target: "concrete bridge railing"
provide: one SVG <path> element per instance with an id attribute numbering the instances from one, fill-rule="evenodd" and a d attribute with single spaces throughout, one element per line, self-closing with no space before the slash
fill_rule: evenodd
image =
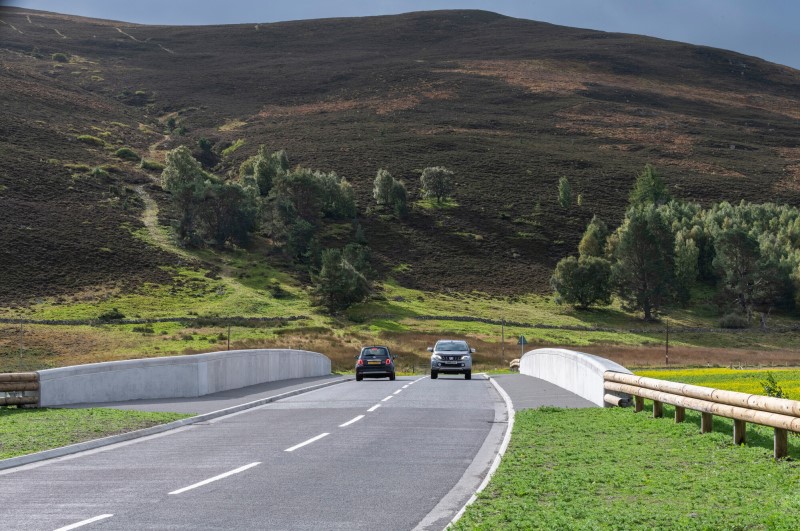
<path id="1" fill-rule="evenodd" d="M 601 407 L 608 407 L 620 405 L 630 398 L 624 393 L 610 392 L 605 390 L 604 374 L 609 371 L 632 374 L 628 369 L 610 360 L 590 354 L 565 349 L 549 348 L 543 348 L 530 351 L 524 354 L 520 360 L 520 373 L 542 379 L 572 392 L 588 400 Z"/>
<path id="2" fill-rule="evenodd" d="M 332 362 L 324 355 L 310 351 L 279 349 L 254 349 L 227 351 L 190 355 L 107 362 L 50 369 L 38 371 L 39 389 L 39 406 L 44 407 L 83 403 L 96 403 L 144 399 L 195 397 L 277 380 L 330 375 Z"/>

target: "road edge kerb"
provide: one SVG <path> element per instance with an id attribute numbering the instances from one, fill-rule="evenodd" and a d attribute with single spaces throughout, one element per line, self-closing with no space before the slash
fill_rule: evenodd
<path id="1" fill-rule="evenodd" d="M 194 424 L 225 416 L 293 396 L 353 380 L 353 377 L 344 377 L 331 382 L 326 382 L 294 390 L 223 409 L 151 427 L 120 434 L 92 440 L 21 456 L 0 460 L 0 470 L 5 470 L 46 460 L 60 457 L 157 434 Z"/>
<path id="2" fill-rule="evenodd" d="M 485 489 L 499 466 L 504 455 L 509 445 L 514 424 L 515 416 L 515 410 L 510 397 L 493 376 L 488 375 L 486 376 L 506 403 L 508 414 L 508 421 L 505 435 L 495 458 L 484 479 L 470 499 L 464 505 L 448 524 L 444 529 L 447 529 L 456 524 L 463 515 L 467 508 L 476 500 L 478 495 Z"/>

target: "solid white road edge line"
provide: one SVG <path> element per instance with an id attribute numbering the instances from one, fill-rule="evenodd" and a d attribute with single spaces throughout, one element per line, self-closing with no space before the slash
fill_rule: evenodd
<path id="1" fill-rule="evenodd" d="M 371 407 L 371 408 L 366 411 L 371 412 L 372 412 L 381 407 L 381 404 L 377 404 Z"/>
<path id="2" fill-rule="evenodd" d="M 56 529 L 55 531 L 67 531 L 75 529 L 81 527 L 85 525 L 109 518 L 113 516 L 113 514 L 104 514 L 98 516 L 75 523 L 67 526 Z"/>
<path id="3" fill-rule="evenodd" d="M 301 443 L 291 447 L 285 450 L 285 452 L 292 452 L 295 450 L 312 443 L 325 437 L 330 433 L 323 433 L 321 434 Z"/>
<path id="4" fill-rule="evenodd" d="M 219 475 L 194 484 L 168 493 L 170 495 L 180 494 L 182 493 L 216 481 L 241 472 L 261 464 L 260 462 L 255 462 Z"/>
<path id="5" fill-rule="evenodd" d="M 390 395 L 381 400 L 381 402 L 385 402 L 391 399 L 392 397 L 393 399 L 393 395 Z"/>
<path id="6" fill-rule="evenodd" d="M 497 455 L 483 481 L 479 486 L 475 493 L 466 503 L 462 509 L 457 513 L 447 527 L 454 525 L 462 516 L 468 507 L 477 499 L 477 495 L 485 489 L 500 464 L 502 458 L 508 447 L 513 429 L 515 416 L 515 411 L 510 397 L 494 378 L 489 378 L 488 374 L 482 373 L 489 380 L 498 392 L 505 402 L 508 412 L 508 423 L 505 435 L 500 447 Z"/>
<path id="7" fill-rule="evenodd" d="M 364 418 L 366 416 L 364 415 L 360 415 L 338 426 L 341 428 L 345 427 L 354 423 Z"/>

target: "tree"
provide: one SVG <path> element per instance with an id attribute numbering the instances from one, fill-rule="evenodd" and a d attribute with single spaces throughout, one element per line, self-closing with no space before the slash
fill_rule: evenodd
<path id="1" fill-rule="evenodd" d="M 578 248 L 580 257 L 582 258 L 591 256 L 596 257 L 604 257 L 606 241 L 609 232 L 605 223 L 595 215 L 589 223 L 579 244 Z"/>
<path id="2" fill-rule="evenodd" d="M 257 188 L 244 186 L 236 182 L 222 182 L 212 179 L 207 187 L 204 199 L 198 210 L 198 217 L 202 221 L 205 235 L 213 239 L 214 243 L 219 246 L 225 245 L 229 240 L 239 245 L 246 245 L 249 240 L 249 233 L 255 229 L 259 215 L 260 207 L 260 202 Z"/>
<path id="3" fill-rule="evenodd" d="M 714 243 L 716 254 L 713 262 L 719 273 L 723 287 L 733 298 L 739 310 L 747 316 L 749 323 L 752 319 L 753 309 L 756 304 L 768 304 L 776 298 L 776 288 L 779 284 L 780 273 L 777 264 L 762 256 L 758 241 L 744 229 L 736 227 L 721 231 L 717 236 Z"/>
<path id="4" fill-rule="evenodd" d="M 202 164 L 204 168 L 212 168 L 219 163 L 219 157 L 212 149 L 214 144 L 212 141 L 202 136 L 197 143 L 198 150 L 194 153 L 195 158 Z"/>
<path id="5" fill-rule="evenodd" d="M 422 192 L 424 197 L 429 198 L 435 198 L 438 204 L 447 199 L 448 199 L 454 189 L 452 178 L 453 172 L 442 166 L 428 167 L 423 170 L 421 177 Z"/>
<path id="6" fill-rule="evenodd" d="M 320 196 L 322 213 L 328 217 L 336 219 L 347 219 L 356 216 L 356 208 L 354 194 L 352 187 L 346 179 L 337 175 L 336 172 L 315 172 L 314 177 L 317 181 L 317 185 Z"/>
<path id="7" fill-rule="evenodd" d="M 321 217 L 322 199 L 320 191 L 320 182 L 314 171 L 307 168 L 297 167 L 293 171 L 277 175 L 273 182 L 270 197 L 276 200 L 290 200 L 296 215 L 315 225 L 316 225 Z"/>
<path id="8" fill-rule="evenodd" d="M 393 209 L 395 216 L 399 218 L 404 218 L 408 215 L 407 192 L 405 185 L 400 181 L 394 180 L 390 194 L 390 203 Z"/>
<path id="9" fill-rule="evenodd" d="M 261 145 L 256 155 L 248 158 L 240 165 L 239 170 L 240 179 L 246 176 L 253 176 L 257 182 L 259 187 L 259 191 L 262 196 L 267 196 L 271 189 L 275 178 L 279 175 L 286 173 L 289 169 L 289 162 L 285 151 L 281 150 L 270 154 L 267 151 L 265 146 Z"/>
<path id="10" fill-rule="evenodd" d="M 315 282 L 314 293 L 318 303 L 326 307 L 330 312 L 335 313 L 341 311 L 358 302 L 364 301 L 370 294 L 370 284 L 366 277 L 353 266 L 343 255 L 342 251 L 337 249 L 327 249 L 322 252 L 320 274 L 311 276 Z"/>
<path id="11" fill-rule="evenodd" d="M 384 169 L 379 169 L 377 172 L 373 187 L 373 196 L 378 205 L 387 205 L 391 204 L 392 189 L 394 184 L 396 181 L 388 171 Z"/>
<path id="12" fill-rule="evenodd" d="M 305 262 L 310 257 L 309 252 L 315 237 L 315 228 L 311 223 L 301 218 L 297 218 L 288 228 L 286 238 L 286 251 L 293 260 L 300 262 Z"/>
<path id="13" fill-rule="evenodd" d="M 670 298 L 674 275 L 674 236 L 658 209 L 653 204 L 629 209 L 623 225 L 617 230 L 613 254 L 616 261 L 612 267 L 612 281 L 624 307 L 629 310 L 639 310 L 643 312 L 645 320 L 652 320 L 659 310 Z"/>
<path id="14" fill-rule="evenodd" d="M 193 225 L 198 207 L 205 194 L 207 186 L 206 182 L 213 178 L 205 172 L 198 161 L 193 158 L 189 148 L 182 146 L 167 152 L 165 166 L 161 176 L 162 188 L 169 192 L 180 216 L 178 231 L 181 239 L 185 239 L 193 233 Z"/>
<path id="15" fill-rule="evenodd" d="M 558 202 L 561 207 L 565 209 L 571 205 L 572 199 L 572 194 L 571 187 L 568 180 L 566 176 L 562 176 L 559 180 L 558 187 Z"/>
<path id="16" fill-rule="evenodd" d="M 698 263 L 700 252 L 694 240 L 683 232 L 679 232 L 676 236 L 675 243 L 675 294 L 678 301 L 682 304 L 688 303 L 691 297 L 691 290 L 694 286 L 697 280 L 699 274 Z"/>
<path id="17" fill-rule="evenodd" d="M 668 203 L 671 199 L 666 185 L 661 177 L 651 165 L 647 164 L 642 172 L 637 177 L 633 188 L 630 194 L 629 201 L 630 206 L 642 206 L 648 204 L 662 205 Z"/>
<path id="18" fill-rule="evenodd" d="M 558 301 L 570 304 L 579 309 L 586 309 L 596 304 L 607 305 L 611 303 L 611 266 L 609 261 L 601 257 L 591 256 L 582 257 L 578 259 L 572 256 L 561 260 L 557 265 L 551 280 L 551 285 L 556 293 Z"/>

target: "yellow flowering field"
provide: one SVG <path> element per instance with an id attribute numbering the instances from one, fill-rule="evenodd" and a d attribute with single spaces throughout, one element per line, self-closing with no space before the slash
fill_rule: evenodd
<path id="1" fill-rule="evenodd" d="M 800 369 L 795 368 L 789 369 L 780 368 L 762 369 L 699 368 L 693 369 L 664 369 L 642 370 L 636 372 L 637 376 L 642 376 L 702 386 L 754 394 L 765 394 L 761 382 L 766 381 L 768 374 L 771 373 L 776 382 L 784 390 L 784 395 L 800 401 Z"/>

